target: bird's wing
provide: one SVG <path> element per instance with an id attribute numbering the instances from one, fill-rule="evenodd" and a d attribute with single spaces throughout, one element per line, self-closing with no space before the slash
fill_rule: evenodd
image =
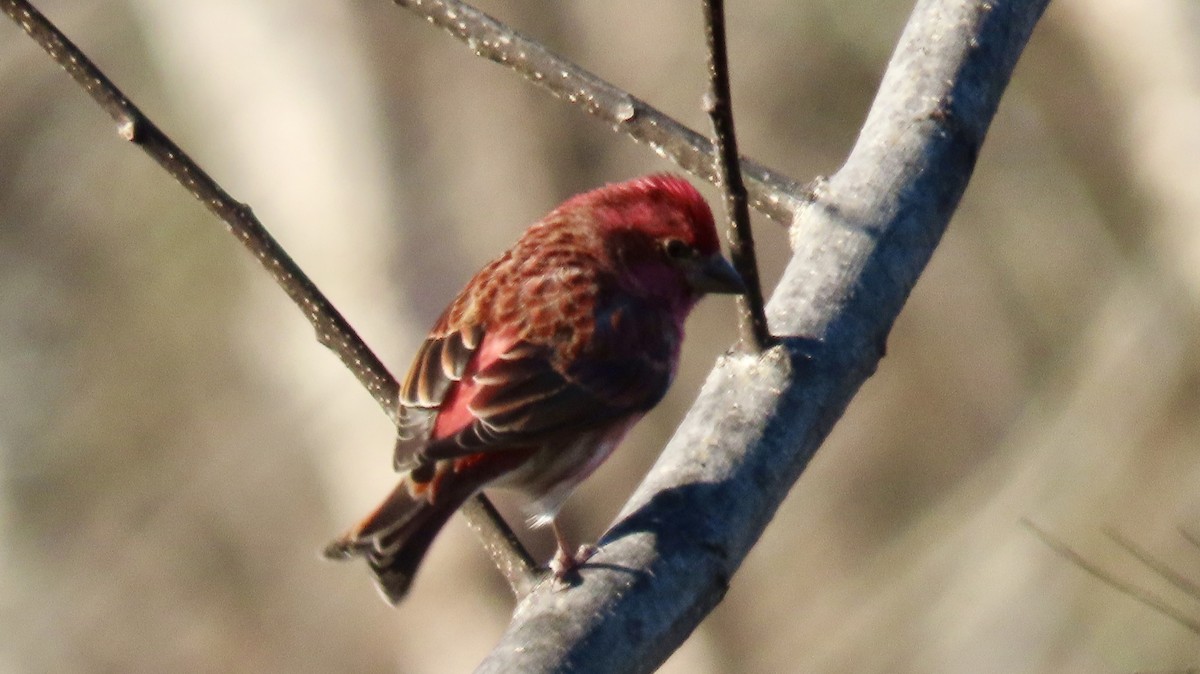
<path id="1" fill-rule="evenodd" d="M 567 434 L 596 428 L 634 413 L 647 411 L 661 399 L 668 387 L 673 373 L 671 362 L 647 357 L 635 351 L 587 354 L 575 359 L 567 366 L 557 365 L 550 348 L 517 341 L 493 358 L 482 363 L 474 376 L 457 384 L 454 399 L 442 413 L 443 418 L 455 417 L 456 424 L 437 421 L 433 437 L 422 453 L 422 457 L 434 460 L 458 457 L 475 453 L 535 446 L 556 440 Z"/>
<path id="2" fill-rule="evenodd" d="M 399 393 L 400 402 L 397 439 L 394 457 L 395 466 L 398 470 L 426 446 L 439 416 L 439 411 L 448 396 L 465 375 L 485 337 L 482 329 L 476 326 L 465 326 L 458 329 L 436 330 L 420 347 Z M 445 323 L 444 317 L 439 322 L 439 328 Z"/>

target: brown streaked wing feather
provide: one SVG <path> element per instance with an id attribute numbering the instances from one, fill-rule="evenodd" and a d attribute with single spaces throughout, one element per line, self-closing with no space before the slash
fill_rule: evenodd
<path id="1" fill-rule="evenodd" d="M 567 375 L 556 369 L 548 350 L 519 342 L 513 349 L 475 376 L 475 382 L 481 385 L 470 405 L 475 421 L 452 436 L 429 443 L 421 456 L 435 460 L 458 457 L 474 453 L 527 447 L 553 441 L 568 432 L 582 432 L 630 414 L 647 410 L 659 401 L 669 385 L 670 372 L 654 367 L 646 359 L 635 356 L 597 360 Z"/>
<path id="2" fill-rule="evenodd" d="M 457 330 L 452 330 L 426 340 L 418 351 L 400 392 L 400 404 L 396 444 L 394 454 L 394 466 L 398 470 L 423 449 L 434 426 L 439 408 L 453 384 L 461 379 L 483 338 L 483 330 L 477 326 L 470 326 Z"/>
<path id="3" fill-rule="evenodd" d="M 419 349 L 400 392 L 401 404 L 411 407 L 438 408 L 452 384 L 460 380 L 481 340 L 482 330 L 477 327 L 469 327 L 462 330 L 452 330 L 426 340 Z"/>

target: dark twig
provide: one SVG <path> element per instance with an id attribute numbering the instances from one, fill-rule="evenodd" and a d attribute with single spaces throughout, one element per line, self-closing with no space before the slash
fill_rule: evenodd
<path id="1" fill-rule="evenodd" d="M 1164 599 L 1151 592 L 1119 579 L 1088 560 L 1084 556 L 1036 525 L 1027 518 L 1022 518 L 1021 523 L 1028 528 L 1046 545 L 1073 564 L 1112 588 L 1129 596 L 1140 603 L 1149 607 L 1199 635 L 1200 633 L 1200 623 L 1166 603 Z"/>
<path id="2" fill-rule="evenodd" d="M 1177 530 L 1184 539 L 1198 549 L 1200 549 L 1200 538 L 1191 533 L 1187 530 L 1181 527 Z"/>
<path id="3" fill-rule="evenodd" d="M 397 411 L 397 383 L 385 367 L 365 345 L 349 324 L 315 286 L 256 218 L 248 205 L 236 201 L 150 120 L 49 20 L 24 0 L 0 0 L 0 7 L 32 37 L 113 119 L 121 136 L 139 146 L 196 198 L 223 221 L 227 227 L 248 249 L 299 307 L 315 328 L 318 340 L 335 352 L 395 422 Z"/>
<path id="4" fill-rule="evenodd" d="M 1184 576 L 1173 569 L 1131 540 L 1125 537 L 1115 530 L 1110 528 L 1105 531 L 1108 537 L 1157 574 L 1179 589 L 1185 592 L 1195 599 L 1200 600 L 1200 585 Z"/>
<path id="5" fill-rule="evenodd" d="M 712 121 L 720 168 L 720 181 L 727 218 L 732 225 L 733 231 L 730 242 L 732 261 L 745 283 L 748 292 L 740 299 L 742 344 L 747 347 L 752 344 L 759 353 L 777 342 L 770 333 L 766 317 L 747 200 L 747 194 L 741 171 L 733 115 L 727 52 L 724 10 L 723 0 L 705 0 L 703 4 L 707 47 L 710 88 L 704 100 L 706 110 Z"/>
<path id="6" fill-rule="evenodd" d="M 129 100 L 109 78 L 50 21 L 25 0 L 0 0 L 0 8 L 54 59 L 113 119 L 121 136 L 139 146 L 196 198 L 223 221 L 229 230 L 255 257 L 301 310 L 314 327 L 318 341 L 333 351 L 362 384 L 395 423 L 397 415 L 397 382 L 344 318 L 320 291 L 253 214 L 249 206 L 234 199 Z M 527 552 L 520 546 L 511 530 L 481 494 L 471 519 L 486 516 L 485 521 L 472 521 L 472 525 L 494 558 L 500 550 L 507 551 L 502 569 L 519 595 L 528 589 L 529 579 L 513 581 L 512 569 L 522 569 L 530 578 L 535 573 Z"/>
<path id="7" fill-rule="evenodd" d="M 469 501 L 461 508 L 469 526 L 483 544 L 484 549 L 496 567 L 504 576 L 518 600 L 523 599 L 532 590 L 540 576 L 536 562 L 517 538 L 490 500 L 485 498 L 477 498 Z M 492 523 L 501 525 L 493 530 Z"/>
<path id="8" fill-rule="evenodd" d="M 512 69 L 559 97 L 577 105 L 636 141 L 647 145 L 685 170 L 713 184 L 719 177 L 715 148 L 710 140 L 637 98 L 556 54 L 483 12 L 459 0 L 392 0 L 395 4 L 413 11 L 468 45 L 477 55 Z M 794 212 L 806 198 L 804 186 L 747 158 L 742 158 L 742 170 L 746 174 L 751 205 L 777 222 L 790 226 Z"/>

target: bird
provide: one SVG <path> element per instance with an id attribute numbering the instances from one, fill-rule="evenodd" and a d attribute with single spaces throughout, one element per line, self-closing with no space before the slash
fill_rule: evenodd
<path id="1" fill-rule="evenodd" d="M 630 428 L 664 397 L 676 372 L 687 316 L 700 298 L 711 293 L 742 294 L 746 285 L 722 253 L 712 212 L 701 194 L 686 180 L 674 174 L 652 174 L 574 195 L 529 227 L 509 249 L 483 267 L 443 312 L 419 348 L 400 388 L 394 468 L 400 475 L 398 485 L 376 509 L 324 549 L 330 559 L 365 558 L 385 599 L 395 605 L 406 595 L 421 562 L 441 528 L 468 499 L 485 488 L 515 489 L 528 495 L 529 526 L 552 528 L 557 549 L 548 565 L 558 579 L 567 577 L 595 551 L 590 545 L 573 552 L 554 518 L 572 491 L 607 458 Z"/>

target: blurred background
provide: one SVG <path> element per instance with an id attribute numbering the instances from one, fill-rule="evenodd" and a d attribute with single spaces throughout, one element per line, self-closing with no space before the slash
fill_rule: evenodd
<path id="1" fill-rule="evenodd" d="M 662 670 L 668 672 L 1168 672 L 1200 667 L 1200 634 L 1106 585 L 1052 550 L 1020 522 L 1027 518 L 1112 575 L 1151 591 L 1196 623 L 1200 605 L 1114 543 L 1119 534 L 1200 583 L 1200 513 L 1200 6 L 1190 0 L 1056 0 L 1039 26 L 1004 99 L 962 206 L 895 328 L 878 374 L 868 381 L 736 577 L 727 598 Z M 459 517 L 443 531 L 407 602 L 395 610 L 379 599 L 362 564 L 328 564 L 317 552 L 392 487 L 389 421 L 314 335 L 302 316 L 220 224 L 144 155 L 118 138 L 110 121 L 13 23 L 0 32 L 0 671 L 462 672 L 474 667 L 507 625 L 513 598 Z M 387 2 L 312 0 L 44 0 L 38 4 L 152 117 L 269 227 L 399 376 L 427 328 L 471 273 L 568 194 L 672 166 Z M 834 172 L 848 153 L 912 3 L 895 1 L 729 2 L 733 75 L 743 151 L 800 181 Z M 699 103 L 705 85 L 700 12 L 695 3 L 495 1 L 483 8 L 697 129 L 708 128 Z M 734 332 L 729 298 L 714 298 L 697 311 L 675 389 L 566 507 L 565 526 L 578 539 L 595 540 L 650 465 Z M 769 285 L 787 261 L 784 228 L 761 217 L 755 222 Z M 526 536 L 539 557 L 552 551 L 547 535 Z"/>

